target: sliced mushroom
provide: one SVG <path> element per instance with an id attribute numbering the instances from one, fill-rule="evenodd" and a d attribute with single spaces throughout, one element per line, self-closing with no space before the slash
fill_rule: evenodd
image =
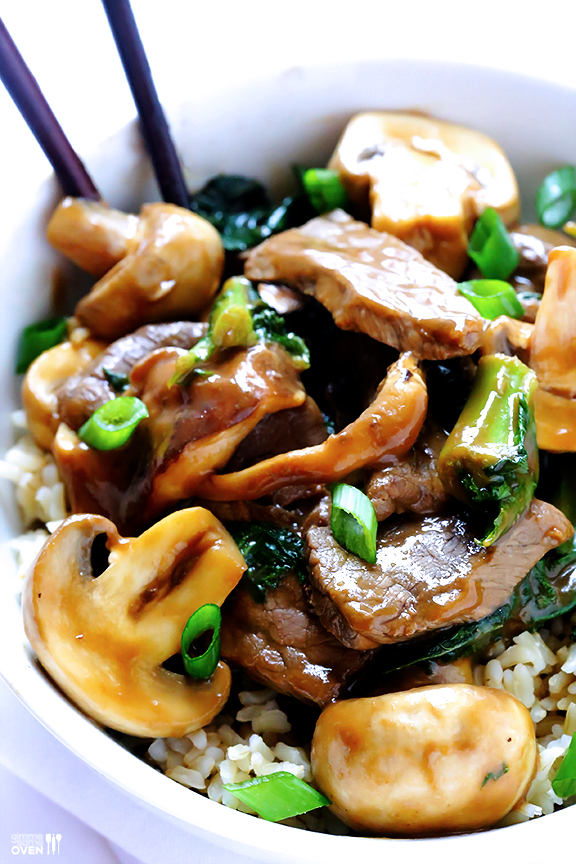
<path id="1" fill-rule="evenodd" d="M 47 541 L 27 577 L 23 607 L 26 633 L 41 663 L 67 695 L 91 717 L 109 727 L 135 736 L 182 736 L 207 724 L 224 705 L 230 689 L 230 671 L 221 661 L 209 681 L 196 681 L 165 669 L 162 664 L 180 650 L 181 633 L 190 615 L 206 602 L 221 605 L 238 582 L 246 566 L 232 538 L 213 515 L 200 507 L 175 512 L 135 539 L 121 538 L 112 522 L 98 515 L 71 516 Z M 100 574 L 90 565 L 103 535 L 109 552 L 109 564 Z"/>
<path id="2" fill-rule="evenodd" d="M 126 256 L 134 245 L 138 224 L 138 216 L 113 209 L 103 202 L 66 197 L 57 207 L 47 227 L 47 238 L 51 245 L 87 272 L 99 278 Z"/>
<path id="3" fill-rule="evenodd" d="M 481 133 L 414 112 L 381 111 L 358 114 L 350 120 L 328 165 L 337 171 L 358 216 L 370 219 L 374 228 L 394 235 L 417 249 L 430 261 L 457 279 L 467 264 L 467 241 L 477 217 L 488 207 L 494 207 L 507 225 L 517 218 L 519 210 L 518 188 L 514 174 L 504 153 L 494 141 Z"/>
<path id="4" fill-rule="evenodd" d="M 238 446 L 265 416 L 304 405 L 306 395 L 290 356 L 278 343 L 259 344 L 246 349 L 232 351 L 217 361 L 205 363 L 205 376 L 195 378 L 187 388 L 166 386 L 175 371 L 177 358 L 183 352 L 167 348 L 156 351 L 134 368 L 131 379 L 137 393 L 147 406 L 150 414 L 147 424 L 157 456 L 146 518 L 154 518 L 173 502 L 195 495 L 204 478 L 225 467 Z M 227 500 L 243 496 L 230 496 Z"/>
<path id="5" fill-rule="evenodd" d="M 70 377 L 84 370 L 106 347 L 106 343 L 88 338 L 77 342 L 64 342 L 42 353 L 32 364 L 27 371 L 22 387 L 22 398 L 30 431 L 38 445 L 45 449 L 50 450 L 59 424 L 57 391 Z"/>
<path id="6" fill-rule="evenodd" d="M 576 248 L 561 246 L 550 251 L 544 293 L 534 326 L 531 342 L 531 365 L 538 378 L 539 385 L 535 393 L 535 413 L 539 448 L 552 451 L 576 451 L 576 322 L 574 316 L 574 308 L 576 301 Z"/>
<path id="7" fill-rule="evenodd" d="M 481 354 L 494 354 L 499 353 L 517 357 L 527 365 L 530 365 L 530 350 L 534 324 L 516 319 L 503 315 L 489 322 L 483 333 L 480 349 Z"/>
<path id="8" fill-rule="evenodd" d="M 102 277 L 86 297 L 77 304 L 75 315 L 98 338 L 114 340 L 145 324 L 193 316 L 206 307 L 218 289 L 224 261 L 224 254 L 220 235 L 208 221 L 189 211 L 170 204 L 157 203 L 144 205 L 134 231 L 133 217 L 107 209 L 104 204 L 91 205 L 66 198 L 54 215 L 48 229 L 48 238 L 53 245 L 90 271 Z"/>
<path id="9" fill-rule="evenodd" d="M 411 354 L 405 353 L 392 365 L 381 385 L 374 401 L 357 420 L 319 445 L 278 455 L 241 471 L 228 474 L 212 474 L 200 483 L 195 492 L 202 498 L 220 500 L 253 500 L 282 487 L 303 483 L 309 484 L 338 481 L 356 469 L 375 464 L 386 455 L 402 455 L 412 447 L 420 431 L 426 414 L 427 402 L 426 387 L 419 367 Z"/>

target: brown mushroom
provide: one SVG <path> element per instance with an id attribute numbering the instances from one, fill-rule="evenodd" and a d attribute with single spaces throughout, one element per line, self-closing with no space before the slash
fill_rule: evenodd
<path id="1" fill-rule="evenodd" d="M 221 661 L 210 679 L 199 682 L 165 669 L 162 664 L 179 651 L 182 631 L 192 613 L 207 602 L 221 605 L 240 579 L 246 564 L 229 534 L 211 513 L 201 508 L 189 508 L 171 514 L 135 539 L 121 538 L 112 522 L 98 515 L 72 516 L 49 538 L 28 575 L 24 595 L 23 608 L 26 633 L 40 661 L 61 688 L 87 714 L 107 726 L 135 736 L 182 736 L 204 726 L 218 713 L 228 697 L 231 676 L 228 667 Z M 110 559 L 102 573 L 95 572 L 91 564 L 103 534 Z"/>
<path id="2" fill-rule="evenodd" d="M 224 261 L 224 253 L 219 233 L 208 221 L 189 211 L 171 204 L 158 203 L 144 205 L 134 230 L 134 218 L 101 205 L 66 199 L 56 211 L 48 227 L 48 238 L 53 245 L 90 271 L 102 277 L 86 297 L 82 298 L 76 308 L 76 318 L 98 338 L 114 340 L 147 323 L 186 318 L 197 314 L 209 304 L 218 289 Z"/>
<path id="3" fill-rule="evenodd" d="M 47 238 L 51 245 L 84 270 L 99 278 L 126 256 L 133 245 L 138 225 L 138 217 L 111 208 L 102 201 L 92 201 L 70 197 L 66 197 L 57 207 L 47 227 Z"/>
<path id="4" fill-rule="evenodd" d="M 530 365 L 530 354 L 531 342 L 534 325 L 531 323 L 515 319 L 502 315 L 490 321 L 487 325 L 483 333 L 480 349 L 481 354 L 494 354 L 499 353 L 517 357 L 527 365 Z"/>
<path id="5" fill-rule="evenodd" d="M 50 450 L 59 424 L 57 391 L 70 377 L 80 372 L 105 349 L 106 343 L 89 338 L 76 342 L 64 342 L 40 354 L 28 369 L 22 385 L 22 398 L 30 431 L 37 444 L 44 449 Z"/>
<path id="6" fill-rule="evenodd" d="M 424 422 L 427 405 L 427 392 L 422 374 L 413 356 L 406 352 L 390 368 L 372 404 L 352 423 L 340 432 L 329 436 L 326 441 L 313 447 L 288 452 L 262 461 L 249 468 L 229 474 L 211 474 L 196 487 L 196 494 L 205 499 L 222 500 L 253 500 L 285 486 L 303 483 L 311 484 L 340 480 L 353 471 L 368 465 L 375 465 L 383 456 L 404 454 L 412 447 Z"/>
<path id="7" fill-rule="evenodd" d="M 346 700 L 333 704 L 323 711 L 316 726 L 312 747 L 312 767 L 315 781 L 332 802 L 332 810 L 344 821 L 356 829 L 382 835 L 412 836 L 459 832 L 488 827 L 499 821 L 524 798 L 534 775 L 538 754 L 532 720 L 527 709 L 511 695 L 502 691 L 462 683 L 431 686 L 376 697 Z"/>
<path id="8" fill-rule="evenodd" d="M 431 262 L 455 278 L 460 276 L 467 263 L 467 241 L 477 217 L 488 207 L 496 208 L 506 225 L 514 222 L 519 212 L 518 186 L 511 167 L 504 153 L 496 142 L 481 133 L 415 112 L 379 111 L 358 114 L 350 120 L 328 165 L 337 171 L 358 216 L 370 219 L 374 228 L 394 235 L 417 249 Z"/>
<path id="9" fill-rule="evenodd" d="M 535 393 L 535 414 L 539 447 L 550 451 L 576 451 L 576 324 L 573 311 L 576 298 L 576 249 L 568 246 L 560 246 L 550 252 L 543 297 L 535 322 L 531 342 L 531 365 L 538 378 L 539 385 Z"/>

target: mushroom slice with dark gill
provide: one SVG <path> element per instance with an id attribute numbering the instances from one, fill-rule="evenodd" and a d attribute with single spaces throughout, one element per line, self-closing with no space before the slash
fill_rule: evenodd
<path id="1" fill-rule="evenodd" d="M 484 321 L 465 298 L 458 295 L 456 281 L 426 261 L 418 251 L 389 234 L 382 233 L 354 220 L 339 209 L 327 215 L 316 218 L 305 224 L 267 239 L 250 253 L 244 270 L 250 279 L 282 283 L 314 297 L 330 311 L 338 328 L 362 332 L 401 351 L 411 351 L 417 358 L 440 359 L 470 354 L 478 347 Z"/>
<path id="2" fill-rule="evenodd" d="M 231 675 L 227 666 L 220 661 L 208 680 L 195 680 L 168 670 L 163 664 L 180 650 L 182 632 L 191 614 L 207 603 L 221 605 L 242 576 L 246 564 L 229 534 L 212 514 L 201 508 L 190 508 L 173 513 L 136 538 L 121 538 L 113 524 L 103 517 L 88 513 L 68 518 L 49 538 L 29 572 L 23 598 L 25 631 L 42 665 L 71 699 L 91 717 L 105 725 L 128 734 L 145 737 L 183 736 L 204 726 L 221 710 L 229 695 Z M 110 557 L 96 570 L 94 548 L 99 539 L 104 539 Z"/>
<path id="3" fill-rule="evenodd" d="M 329 527 L 313 526 L 307 532 L 312 603 L 323 624 L 347 646 L 361 650 L 408 639 L 445 626 L 479 620 L 501 606 L 508 598 L 515 586 L 547 551 L 561 544 L 573 534 L 572 525 L 561 512 L 551 505 L 534 499 L 526 514 L 499 540 L 487 549 L 480 548 L 474 540 L 473 528 L 463 516 L 454 514 L 421 518 L 411 517 L 385 522 L 379 527 L 376 564 L 370 565 L 343 549 L 334 538 Z"/>

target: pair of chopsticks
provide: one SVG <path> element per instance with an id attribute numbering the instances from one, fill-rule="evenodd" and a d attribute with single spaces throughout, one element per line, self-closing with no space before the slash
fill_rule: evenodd
<path id="1" fill-rule="evenodd" d="M 147 149 L 152 161 L 157 181 L 164 201 L 188 208 L 189 201 L 181 167 L 163 110 L 160 104 L 129 0 L 102 0 L 138 112 L 141 129 Z M 5 26 L 0 18 L 0 78 L 51 164 L 65 195 L 100 201 L 101 196 L 82 162 L 72 147 Z"/>

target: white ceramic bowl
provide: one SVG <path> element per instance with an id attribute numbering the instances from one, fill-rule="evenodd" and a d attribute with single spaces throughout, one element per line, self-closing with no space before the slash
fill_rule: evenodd
<path id="1" fill-rule="evenodd" d="M 217 172 L 235 172 L 260 177 L 278 195 L 286 190 L 292 163 L 324 164 L 349 116 L 362 108 L 415 108 L 476 128 L 494 137 L 505 148 L 517 173 L 524 201 L 524 217 L 531 216 L 533 194 L 542 177 L 555 166 L 576 162 L 576 92 L 556 85 L 488 69 L 422 62 L 386 61 L 296 69 L 204 102 L 201 98 L 175 107 L 169 115 L 191 188 Z M 467 860 L 468 864 L 522 857 L 524 864 L 544 864 L 551 849 L 567 849 L 576 827 L 576 810 L 570 809 L 521 825 L 474 835 L 428 840 L 395 840 L 324 836 L 271 824 L 225 808 L 184 788 L 132 756 L 71 705 L 42 673 L 26 643 L 11 579 L 0 581 L 0 672 L 9 685 L 40 722 L 77 755 L 123 791 L 148 807 L 160 823 L 170 822 L 222 846 L 265 861 L 329 864 L 353 860 L 375 862 L 400 854 L 406 863 Z M 12 213 L 12 242 L 0 249 L 0 318 L 4 327 L 0 350 L 0 451 L 10 444 L 9 412 L 18 405 L 17 387 L 12 376 L 15 343 L 22 326 L 40 318 L 50 310 L 50 286 L 54 267 L 61 264 L 42 238 L 47 217 L 59 194 L 52 178 L 24 200 L 2 202 Z M 134 123 L 85 154 L 87 165 L 111 205 L 134 210 L 145 200 L 157 199 L 147 159 L 140 145 Z M 10 488 L 1 484 L 0 540 L 4 541 L 20 530 Z M 14 569 L 5 542 L 0 548 L 1 573 Z"/>

